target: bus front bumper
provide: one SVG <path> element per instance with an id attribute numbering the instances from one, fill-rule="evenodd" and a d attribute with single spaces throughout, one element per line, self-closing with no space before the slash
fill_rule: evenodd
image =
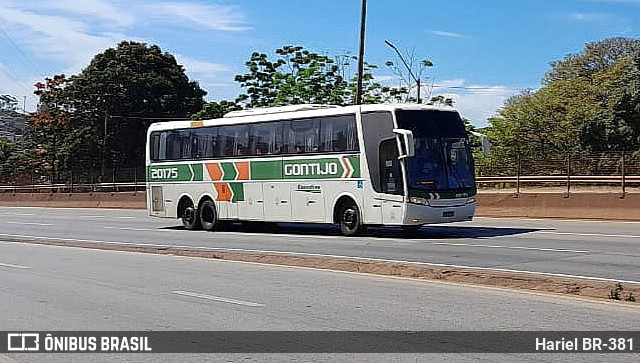
<path id="1" fill-rule="evenodd" d="M 417 225 L 466 221 L 471 221 L 474 215 L 476 208 L 476 201 L 466 204 L 454 206 L 440 206 L 436 207 L 427 205 L 423 205 L 408 203 L 406 209 L 404 221 L 404 225 Z"/>

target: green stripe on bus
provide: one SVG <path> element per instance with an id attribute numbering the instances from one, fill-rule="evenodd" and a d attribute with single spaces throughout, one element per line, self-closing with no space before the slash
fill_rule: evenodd
<path id="1" fill-rule="evenodd" d="M 223 176 L 222 180 L 235 180 L 238 174 L 232 162 L 221 162 L 220 165 L 223 172 Z"/>
<path id="2" fill-rule="evenodd" d="M 204 164 L 191 164 L 193 170 L 194 176 L 193 181 L 203 181 L 204 179 L 203 177 L 204 173 L 203 168 L 204 170 Z"/>
<path id="3" fill-rule="evenodd" d="M 282 160 L 272 160 L 270 161 L 253 161 L 250 163 L 251 175 L 251 180 L 277 180 L 282 179 Z"/>
<path id="4" fill-rule="evenodd" d="M 229 183 L 230 188 L 231 188 L 233 193 L 232 202 L 244 201 L 245 200 L 244 191 L 244 183 Z"/>
<path id="5" fill-rule="evenodd" d="M 250 180 L 264 180 L 321 179 L 361 178 L 360 158 L 356 155 L 342 157 L 275 160 L 256 160 L 250 161 Z M 205 164 L 182 164 L 151 166 L 147 168 L 147 180 L 151 182 L 170 182 L 203 181 Z M 221 180 L 226 181 L 236 180 L 239 174 L 235 167 L 233 162 L 218 162 L 223 175 Z"/>
<path id="6" fill-rule="evenodd" d="M 354 156 L 349 156 L 348 158 L 353 169 L 354 169 L 351 178 L 361 178 L 360 160 L 359 156 L 353 155 Z"/>

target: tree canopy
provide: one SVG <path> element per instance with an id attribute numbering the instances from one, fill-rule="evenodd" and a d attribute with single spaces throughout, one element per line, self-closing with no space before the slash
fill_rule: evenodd
<path id="1" fill-rule="evenodd" d="M 487 131 L 494 143 L 493 154 L 494 161 L 517 155 L 538 158 L 562 155 L 566 153 L 621 151 L 640 152 L 640 39 L 614 38 L 587 44 L 582 53 L 569 55 L 562 60 L 551 63 L 551 70 L 545 75 L 542 88 L 536 91 L 526 91 L 507 100 L 497 117 L 489 119 L 491 126 Z"/>
<path id="2" fill-rule="evenodd" d="M 89 120 L 101 143 L 103 161 L 113 166 L 133 167 L 143 165 L 146 130 L 151 122 L 172 119 L 184 119 L 201 110 L 204 103 L 203 98 L 206 92 L 200 88 L 197 82 L 189 80 L 183 68 L 171 54 L 162 52 L 159 46 L 128 41 L 95 56 L 87 67 L 79 74 L 71 77 L 65 90 L 64 94 L 72 109 L 71 117 Z"/>

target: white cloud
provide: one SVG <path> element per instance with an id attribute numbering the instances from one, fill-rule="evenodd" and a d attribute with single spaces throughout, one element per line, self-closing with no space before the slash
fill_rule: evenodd
<path id="1" fill-rule="evenodd" d="M 450 32 L 446 31 L 432 30 L 428 33 L 441 37 L 444 37 L 458 39 L 465 39 L 468 38 L 464 35 L 459 33 Z"/>
<path id="2" fill-rule="evenodd" d="M 11 25 L 11 36 L 17 38 L 20 45 L 26 45 L 33 57 L 48 59 L 72 65 L 86 64 L 91 56 L 106 48 L 115 44 L 122 38 L 123 34 L 105 33 L 92 34 L 89 30 L 89 24 L 77 19 L 57 15 L 39 14 L 34 12 L 5 7 L 0 14 L 0 22 Z M 25 53 L 26 49 L 20 49 Z"/>
<path id="3" fill-rule="evenodd" d="M 35 110 L 38 100 L 37 96 L 33 95 L 34 86 L 33 88 L 34 81 L 32 80 L 21 79 L 18 75 L 11 71 L 11 69 L 4 64 L 0 63 L 0 94 L 8 94 L 16 97 L 19 101 L 19 106 L 21 109 L 24 105 L 26 111 L 30 112 Z"/>
<path id="4" fill-rule="evenodd" d="M 396 76 L 375 76 L 375 81 L 382 83 L 393 83 L 395 80 L 396 82 L 398 81 L 398 77 Z"/>
<path id="5" fill-rule="evenodd" d="M 36 6 L 39 9 L 44 9 L 59 10 L 65 13 L 70 13 L 102 20 L 108 23 L 112 23 L 121 27 L 127 27 L 133 25 L 136 18 L 132 15 L 124 12 L 112 5 L 112 2 L 101 0 L 48 0 L 50 1 L 38 2 Z"/>
<path id="6" fill-rule="evenodd" d="M 177 2 L 162 2 L 158 3 L 152 3 L 144 7 L 144 11 L 153 17 L 159 20 L 175 22 L 179 20 L 185 25 L 189 25 L 210 30 L 234 32 L 239 31 L 244 31 L 252 29 L 246 23 L 243 14 L 238 6 L 230 6 L 213 4 L 209 5 L 204 5 L 195 3 Z"/>
<path id="7" fill-rule="evenodd" d="M 141 40 L 127 34 L 140 19 L 158 25 L 170 24 L 185 27 L 197 26 L 204 30 L 217 31 L 237 31 L 249 29 L 245 26 L 244 15 L 237 6 L 212 5 L 202 5 L 192 2 L 164 2 L 136 4 L 128 1 L 114 3 L 104 0 L 53 0 L 28 4 L 13 0 L 0 0 L 0 24 L 6 36 L 16 44 L 19 50 L 10 50 L 11 54 L 27 65 L 31 63 L 37 66 L 26 67 L 24 63 L 21 67 L 33 79 L 27 82 L 30 84 L 54 73 L 75 74 L 87 66 L 92 57 L 110 47 L 114 47 L 123 39 L 153 43 L 153 41 Z M 181 56 L 180 60 L 191 78 L 201 79 L 204 83 L 219 84 L 223 74 L 231 72 L 226 66 L 219 64 Z M 0 84 L 3 88 L 12 81 L 3 80 Z"/>
<path id="8" fill-rule="evenodd" d="M 569 19 L 576 21 L 585 22 L 601 22 L 609 20 L 613 18 L 610 15 L 602 13 L 573 13 L 568 15 Z"/>
<path id="9" fill-rule="evenodd" d="M 460 112 L 462 116 L 470 120 L 472 124 L 478 127 L 483 127 L 488 125 L 487 118 L 494 116 L 503 105 L 505 100 L 511 96 L 520 92 L 519 90 L 501 85 L 466 85 L 464 79 L 455 79 L 451 80 L 444 80 L 435 85 L 431 96 L 442 95 L 446 97 L 450 97 L 455 101 L 454 105 Z"/>
<path id="10" fill-rule="evenodd" d="M 204 61 L 195 59 L 183 55 L 175 55 L 178 63 L 184 66 L 185 70 L 190 74 L 199 75 L 203 77 L 209 77 L 209 78 L 218 76 L 221 74 L 225 74 L 231 72 L 230 68 L 225 65 L 218 63 Z"/>
<path id="11" fill-rule="evenodd" d="M 467 85 L 465 79 L 459 78 L 439 81 L 432 85 L 425 85 L 421 90 L 421 98 L 425 99 L 441 95 L 453 99 L 455 108 L 474 125 L 478 127 L 484 127 L 488 125 L 487 119 L 496 115 L 498 110 L 503 106 L 505 100 L 511 96 L 520 92 L 520 89 L 499 85 L 481 85 L 477 84 Z M 393 76 L 376 76 L 375 79 L 382 84 L 392 86 L 397 86 L 397 77 Z M 415 86 L 411 90 L 412 97 L 416 97 Z"/>

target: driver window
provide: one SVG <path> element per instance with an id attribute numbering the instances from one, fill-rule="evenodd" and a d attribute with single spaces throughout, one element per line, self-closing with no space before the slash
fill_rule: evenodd
<path id="1" fill-rule="evenodd" d="M 381 142 L 379 151 L 381 187 L 383 193 L 403 195 L 403 187 L 402 176 L 398 158 L 399 154 L 397 146 L 397 142 L 395 138 L 391 138 Z"/>

